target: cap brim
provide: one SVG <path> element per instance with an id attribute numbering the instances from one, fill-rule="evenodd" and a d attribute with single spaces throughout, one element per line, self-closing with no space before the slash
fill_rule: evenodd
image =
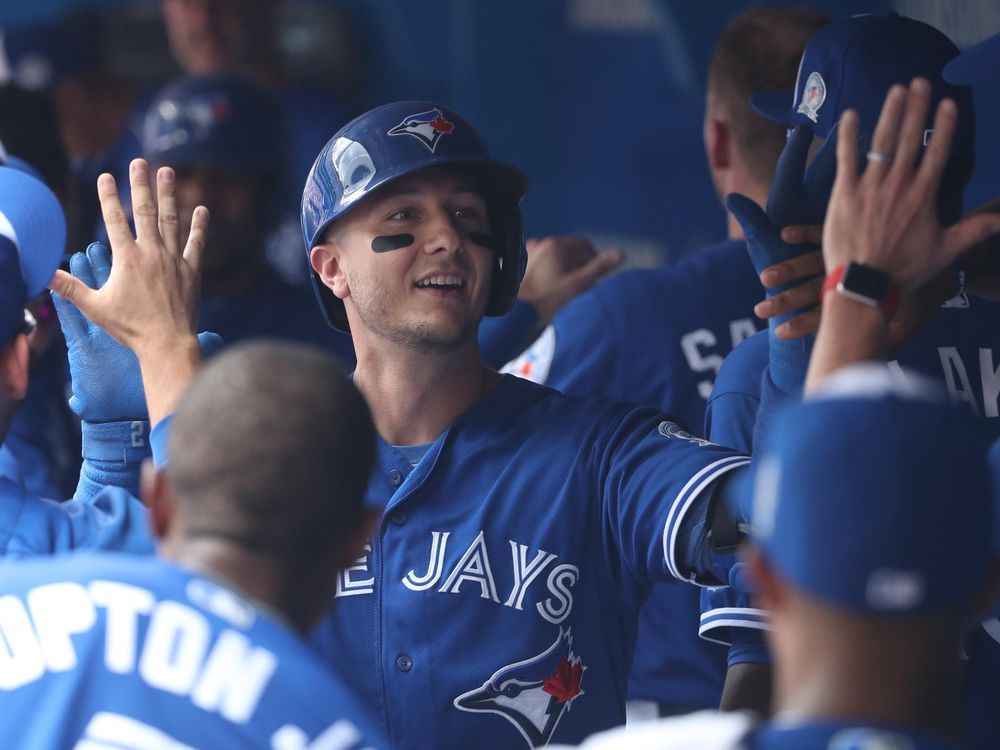
<path id="1" fill-rule="evenodd" d="M 942 73 L 943 78 L 949 83 L 961 85 L 967 85 L 992 80 L 1000 79 L 1000 34 L 996 34 L 966 50 L 946 64 Z"/>
<path id="2" fill-rule="evenodd" d="M 66 237 L 65 217 L 58 199 L 41 181 L 15 168 L 0 166 L 0 234 L 7 236 L 17 247 L 28 298 L 36 296 L 45 289 L 62 259 Z"/>
<path id="3" fill-rule="evenodd" d="M 787 125 L 791 125 L 791 112 L 794 99 L 794 91 L 769 91 L 761 92 L 751 95 L 750 102 L 753 109 L 764 117 L 777 123 Z"/>

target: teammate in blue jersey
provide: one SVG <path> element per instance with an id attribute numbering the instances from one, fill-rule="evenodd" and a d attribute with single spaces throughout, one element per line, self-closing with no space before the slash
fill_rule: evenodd
<path id="1" fill-rule="evenodd" d="M 281 750 L 385 748 L 375 721 L 346 680 L 327 670 L 303 637 L 331 604 L 339 570 L 356 558 L 370 527 L 362 497 L 373 459 L 374 429 L 363 400 L 331 357 L 316 349 L 274 341 L 237 348 L 213 361 L 194 381 L 173 418 L 169 466 L 147 482 L 145 495 L 159 542 L 158 558 L 96 553 L 29 562 L 0 571 L 0 633 L 6 646 L 0 660 L 0 733 L 6 746 L 27 750 L 63 747 L 261 748 Z"/>
<path id="2" fill-rule="evenodd" d="M 937 384 L 914 377 L 904 389 L 882 367 L 864 363 L 840 369 L 818 383 L 804 404 L 795 404 L 778 417 L 774 431 L 765 438 L 746 492 L 752 493 L 754 537 L 748 565 L 772 618 L 771 642 L 775 652 L 774 720 L 765 722 L 749 713 L 701 714 L 604 732 L 581 745 L 588 750 L 654 748 L 710 748 L 721 750 L 896 748 L 943 750 L 971 747 L 961 741 L 958 720 L 963 666 L 955 647 L 969 618 L 981 611 L 994 593 L 998 554 L 993 531 L 999 505 L 986 464 L 987 440 L 971 415 L 951 403 Z M 901 534 L 899 518 L 907 519 Z"/>
<path id="3" fill-rule="evenodd" d="M 883 363 L 890 350 L 890 317 L 879 303 L 895 287 L 916 290 L 986 235 L 1000 231 L 1000 216 L 974 216 L 944 230 L 934 207 L 959 113 L 953 100 L 941 102 L 933 122 L 935 135 L 918 166 L 930 100 L 929 82 L 921 79 L 890 90 L 870 151 L 895 156 L 857 175 L 859 119 L 855 111 L 845 112 L 837 142 L 838 170 L 823 239 L 823 255 L 830 268 L 859 267 L 883 284 L 857 285 L 848 272 L 823 298 L 823 313 L 805 384 L 806 402 L 787 406 L 762 437 L 751 480 L 743 483 L 752 504 L 753 540 L 747 563 L 762 605 L 771 612 L 775 655 L 774 720 L 755 726 L 749 715 L 702 715 L 607 733 L 584 744 L 586 748 L 692 747 L 739 748 L 969 747 L 961 738 L 960 713 L 962 665 L 955 647 L 969 621 L 987 611 L 995 598 L 1000 553 L 995 536 L 1000 500 L 987 465 L 988 436 L 968 410 L 950 403 L 941 385 L 915 374 L 902 381 Z"/>
<path id="4" fill-rule="evenodd" d="M 107 410 L 108 402 L 97 395 L 96 379 L 115 380 L 116 375 L 125 375 L 110 351 L 99 347 L 104 340 L 85 329 L 69 337 L 73 350 L 88 359 L 87 374 L 75 384 L 75 404 L 88 403 L 81 411 L 87 453 L 75 499 L 64 504 L 40 497 L 25 486 L 19 461 L 3 442 L 29 385 L 29 335 L 35 323 L 25 305 L 44 291 L 64 254 L 65 226 L 62 210 L 54 194 L 33 176 L 9 167 L 0 167 L 0 341 L 3 345 L 0 366 L 0 557 L 7 560 L 55 553 L 83 547 L 110 547 L 138 552 L 151 551 L 143 507 L 126 489 L 137 490 L 137 469 L 125 465 L 124 454 L 144 455 L 146 432 L 142 414 L 133 414 L 134 419 L 116 421 Z"/>
<path id="5" fill-rule="evenodd" d="M 143 137 L 143 153 L 153 167 L 164 164 L 175 169 L 178 209 L 183 227 L 189 226 L 192 210 L 202 203 L 213 213 L 203 270 L 203 298 L 199 326 L 220 334 L 227 345 L 255 337 L 277 337 L 324 346 L 348 363 L 354 356 L 349 337 L 329 329 L 315 313 L 315 305 L 307 287 L 286 281 L 266 260 L 264 239 L 279 219 L 284 198 L 284 126 L 278 102 L 266 90 L 237 75 L 221 73 L 183 78 L 158 93 L 147 115 Z"/>
<path id="6" fill-rule="evenodd" d="M 782 160 L 791 165 L 804 164 L 810 126 L 818 138 L 827 139 L 847 105 L 857 107 L 862 120 L 862 133 L 871 136 L 883 96 L 891 84 L 920 74 L 933 77 L 936 98 L 953 95 L 961 107 L 959 130 L 938 206 L 943 220 L 951 224 L 959 217 L 962 190 L 971 171 L 973 120 L 969 92 L 941 82 L 941 69 L 958 51 L 944 35 L 926 24 L 894 15 L 870 15 L 836 21 L 812 38 L 804 53 L 791 116 L 786 102 L 780 115 L 796 127 Z M 994 364 L 995 331 L 1000 322 L 1000 308 L 996 303 L 956 293 L 954 274 L 945 273 L 918 295 L 910 295 L 905 315 L 897 316 L 893 334 L 899 347 L 893 367 L 901 374 L 900 366 L 943 380 L 955 401 L 966 401 L 997 430 L 997 377 Z M 814 279 L 772 297 L 757 310 L 772 319 L 770 333 L 755 336 L 740 347 L 740 363 L 757 367 L 725 378 L 736 385 L 735 391 L 716 392 L 709 417 L 713 435 L 740 436 L 743 443 L 753 434 L 756 409 L 761 393 L 759 382 L 782 391 L 802 386 L 809 344 L 783 339 L 789 308 L 804 307 L 818 295 L 819 280 Z M 802 255 L 801 246 L 785 245 L 778 237 L 778 230 L 786 225 L 822 223 L 833 175 L 821 162 L 832 162 L 832 149 L 822 149 L 800 180 L 801 190 L 796 191 L 794 181 L 776 182 L 769 200 L 767 216 L 748 201 L 730 199 L 730 205 L 746 226 L 757 271 L 779 260 L 799 271 L 782 275 L 772 286 L 821 272 L 824 266 L 818 254 Z M 768 659 L 759 632 L 766 624 L 763 613 L 734 591 L 705 592 L 701 630 L 704 636 L 736 645 L 729 664 L 758 663 Z M 781 98 L 771 101 L 757 99 L 757 105 L 778 115 Z M 913 339 L 916 325 L 933 318 Z M 761 365 L 770 355 L 768 368 Z"/>
<path id="7" fill-rule="evenodd" d="M 752 310 L 763 292 L 748 257 L 740 225 L 727 214 L 729 238 L 665 268 L 624 272 L 571 301 L 533 346 L 504 370 L 572 395 L 600 395 L 655 406 L 676 417 L 689 430 L 701 435 L 706 401 L 721 363 L 732 348 L 762 327 Z M 749 10 L 732 20 L 718 41 L 710 67 L 705 124 L 705 142 L 709 168 L 721 201 L 731 192 L 745 193 L 764 203 L 785 138 L 784 128 L 765 119 L 750 107 L 749 96 L 762 91 L 787 89 L 794 85 L 798 62 L 808 38 L 828 20 L 821 13 L 803 8 L 766 7 Z M 724 674 L 724 653 L 697 638 L 698 591 L 689 587 L 657 586 L 644 606 L 629 689 L 630 705 L 630 719 L 642 712 L 663 715 L 719 705 Z"/>
<path id="8" fill-rule="evenodd" d="M 481 365 L 476 336 L 480 316 L 504 314 L 515 297 L 525 261 L 519 203 L 526 179 L 516 168 L 494 161 L 471 126 L 449 109 L 420 101 L 389 104 L 371 111 L 336 133 L 318 157 L 303 195 L 303 227 L 317 294 L 329 323 L 352 333 L 358 362 L 353 379 L 372 408 L 379 439 L 367 503 L 384 510 L 365 555 L 343 573 L 334 614 L 314 633 L 317 647 L 356 679 L 396 747 L 532 747 L 559 740 L 577 741 L 596 729 L 621 723 L 639 608 L 654 581 L 676 577 L 713 582 L 728 579 L 729 560 L 716 556 L 705 540 L 706 520 L 731 501 L 726 482 L 748 459 L 690 436 L 660 412 L 601 400 L 573 399 L 517 378 L 501 376 Z"/>

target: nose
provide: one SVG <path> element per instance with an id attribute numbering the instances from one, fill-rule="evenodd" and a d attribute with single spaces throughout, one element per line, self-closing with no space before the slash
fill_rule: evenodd
<path id="1" fill-rule="evenodd" d="M 459 230 L 451 213 L 440 208 L 427 217 L 424 226 L 424 237 L 421 242 L 422 251 L 428 254 L 442 252 L 455 253 L 462 247 L 463 239 L 462 234 Z"/>

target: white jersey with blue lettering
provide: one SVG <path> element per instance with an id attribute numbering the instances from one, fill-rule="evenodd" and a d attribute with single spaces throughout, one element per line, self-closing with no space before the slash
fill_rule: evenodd
<path id="1" fill-rule="evenodd" d="M 351 674 L 367 702 L 377 708 L 389 739 L 397 750 L 434 747 L 492 749 L 542 746 L 550 741 L 577 742 L 596 731 L 621 724 L 640 607 L 655 581 L 683 575 L 685 520 L 702 513 L 718 479 L 748 462 L 746 457 L 687 435 L 655 409 L 634 407 L 603 399 L 573 398 L 508 375 L 489 396 L 459 417 L 414 466 L 397 448 L 379 440 L 375 472 L 368 488 L 367 503 L 385 509 L 366 555 L 343 573 L 332 618 L 317 630 L 314 640 L 344 674 Z"/>
<path id="2" fill-rule="evenodd" d="M 154 750 L 190 750 L 197 748 L 265 748 L 269 750 L 352 750 L 385 747 L 370 715 L 342 680 L 320 663 L 307 644 L 271 615 L 218 582 L 159 559 L 107 553 L 92 553 L 19 563 L 0 569 L 0 738 L 3 747 L 24 750 Z"/>

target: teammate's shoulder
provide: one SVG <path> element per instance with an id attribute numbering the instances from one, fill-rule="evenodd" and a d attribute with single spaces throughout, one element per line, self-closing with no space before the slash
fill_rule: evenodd
<path id="1" fill-rule="evenodd" d="M 732 392 L 748 393 L 759 396 L 761 377 L 769 361 L 768 331 L 762 330 L 744 340 L 730 352 L 722 363 L 713 388 L 712 397 L 714 398 L 723 393 Z"/>
<path id="2" fill-rule="evenodd" d="M 703 750 L 739 750 L 754 726 L 754 720 L 750 714 L 740 712 L 722 713 L 712 710 L 704 710 L 680 717 L 636 724 L 618 728 L 594 735 L 580 746 L 580 750 L 689 750 L 694 747 Z M 560 750 L 567 750 L 562 746 L 555 746 Z"/>
<path id="3" fill-rule="evenodd" d="M 630 412 L 651 418 L 663 415 L 653 407 L 643 406 L 600 395 L 566 395 L 554 389 L 509 374 L 504 376 L 501 386 L 503 390 L 501 399 L 503 407 L 508 409 L 508 413 L 522 412 L 534 420 L 548 424 L 559 430 L 565 430 L 567 422 L 599 424 L 619 421 Z"/>

